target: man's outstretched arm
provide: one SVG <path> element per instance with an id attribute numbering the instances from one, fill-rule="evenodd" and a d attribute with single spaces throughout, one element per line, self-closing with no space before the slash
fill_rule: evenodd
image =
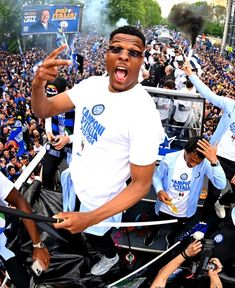
<path id="1" fill-rule="evenodd" d="M 19 191 L 14 188 L 13 188 L 6 198 L 5 200 L 11 205 L 15 207 L 20 210 L 30 214 L 32 213 L 32 210 L 30 206 L 23 196 L 21 195 Z M 50 256 L 47 249 L 45 248 L 34 248 L 33 251 L 33 257 L 32 257 L 35 261 L 37 258 L 46 270 L 49 267 L 50 261 Z M 22 219 L 23 222 L 28 232 L 33 244 L 38 244 L 41 240 L 40 235 L 36 225 L 34 221 L 26 219 Z"/>
<path id="2" fill-rule="evenodd" d="M 55 59 L 68 45 L 62 45 L 62 46 L 54 50 L 44 61 L 37 70 L 36 75 L 32 83 L 32 96 L 31 100 L 33 112 L 40 118 L 44 118 L 59 114 L 60 113 L 68 111 L 74 108 L 74 106 L 72 102 L 65 92 L 63 92 L 53 97 L 48 98 L 45 94 L 45 88 L 47 81 L 54 81 L 58 74 L 58 67 L 61 66 L 71 65 L 71 60 Z"/>
<path id="3" fill-rule="evenodd" d="M 131 164 L 131 177 L 132 181 L 126 188 L 115 197 L 111 200 L 100 207 L 93 211 L 87 212 L 63 212 L 59 213 L 54 217 L 64 219 L 64 221 L 57 224 L 52 224 L 58 229 L 66 229 L 75 234 L 84 230 L 88 227 L 92 226 L 112 216 L 124 211 L 132 206 L 142 199 L 149 191 L 151 185 L 153 172 L 155 166 L 155 162 L 149 165 L 141 166 Z"/>

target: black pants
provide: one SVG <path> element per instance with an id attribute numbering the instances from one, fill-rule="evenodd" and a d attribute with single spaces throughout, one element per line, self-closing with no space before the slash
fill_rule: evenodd
<path id="1" fill-rule="evenodd" d="M 206 221 L 207 215 L 213 211 L 214 211 L 214 205 L 220 196 L 221 190 L 220 190 L 213 186 L 213 184 L 209 180 L 208 187 L 208 195 L 204 203 L 204 204 L 201 217 L 202 221 Z M 230 182 L 232 178 L 235 174 L 235 162 L 232 161 L 218 156 L 218 158 L 223 169 L 225 173 L 226 177 L 229 181 Z M 224 195 L 219 199 L 219 203 L 222 205 L 227 204 L 227 205 L 231 203 L 231 202 L 235 202 L 235 185 L 231 183 L 232 193 L 227 193 Z"/>
<path id="2" fill-rule="evenodd" d="M 85 233 L 87 239 L 91 246 L 98 250 L 101 254 L 106 256 L 108 258 L 114 258 L 117 252 L 116 249 L 115 245 L 110 235 L 111 235 L 112 229 L 110 229 L 102 236 L 98 236 L 91 234 Z"/>
<path id="3" fill-rule="evenodd" d="M 154 209 L 149 212 L 147 218 L 149 219 L 146 221 L 159 221 L 176 219 L 179 221 L 173 224 L 172 223 L 171 233 L 169 234 L 168 241 L 169 239 L 172 243 L 173 242 L 175 238 L 179 236 L 185 229 L 188 222 L 191 221 L 192 217 L 186 218 L 188 217 L 176 217 L 159 211 L 159 215 L 156 215 L 155 211 Z M 155 226 L 150 226 L 150 230 L 156 235 L 161 227 L 163 226 L 161 225 L 157 225 Z"/>
<path id="4" fill-rule="evenodd" d="M 58 156 L 56 156 L 49 154 L 50 152 L 50 150 L 45 154 L 43 161 L 43 180 L 42 178 L 43 187 L 49 190 L 54 190 L 55 182 L 55 175 L 59 165 L 60 165 L 63 159 L 65 158 L 66 154 L 63 149 L 61 150 L 57 150 L 51 149 L 53 151 L 55 151 Z"/>
<path id="5" fill-rule="evenodd" d="M 217 257 L 226 268 L 231 268 L 232 264 L 234 264 L 235 262 L 235 226 L 232 221 L 231 214 L 231 210 L 227 215 L 225 219 L 219 224 L 219 229 L 218 227 L 217 231 L 210 235 L 211 240 L 216 238 L 220 240 L 219 242 L 215 244 L 214 252 L 214 256 Z"/>

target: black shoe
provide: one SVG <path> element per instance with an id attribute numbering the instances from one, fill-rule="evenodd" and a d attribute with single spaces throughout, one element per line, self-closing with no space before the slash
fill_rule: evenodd
<path id="1" fill-rule="evenodd" d="M 145 247 L 146 246 L 151 246 L 154 242 L 156 234 L 156 232 L 154 231 L 149 231 L 146 236 L 144 240 Z"/>

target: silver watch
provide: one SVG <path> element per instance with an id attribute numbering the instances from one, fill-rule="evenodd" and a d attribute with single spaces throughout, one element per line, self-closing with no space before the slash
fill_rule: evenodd
<path id="1" fill-rule="evenodd" d="M 45 244 L 41 241 L 35 244 L 33 244 L 33 248 L 38 248 L 42 249 L 45 248 Z"/>

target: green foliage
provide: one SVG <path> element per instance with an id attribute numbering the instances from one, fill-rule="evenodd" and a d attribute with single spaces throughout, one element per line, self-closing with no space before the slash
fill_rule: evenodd
<path id="1" fill-rule="evenodd" d="M 168 19 L 161 19 L 161 9 L 156 0 L 108 0 L 107 8 L 103 13 L 102 18 L 106 25 L 106 19 L 113 27 L 121 18 L 125 19 L 128 23 L 134 25 L 138 23 L 145 27 L 148 27 L 160 24 L 167 25 L 171 28 L 175 28 L 169 23 Z M 23 0 L 0 0 L 0 38 L 2 42 L 6 41 L 11 45 L 13 52 L 17 47 L 17 36 L 20 35 L 21 25 L 22 6 L 27 1 Z M 213 6 L 208 5 L 206 1 L 199 1 L 190 5 L 184 2 L 173 6 L 171 13 L 174 13 L 174 9 L 178 9 L 187 6 L 196 11 L 203 13 L 203 15 L 208 22 L 206 23 L 204 32 L 216 36 L 221 36 L 223 32 L 223 22 L 225 18 L 226 10 L 224 7 L 219 5 Z M 53 4 L 59 4 L 63 3 L 72 4 L 83 4 L 87 5 L 92 2 L 98 0 L 69 0 L 65 1 L 57 0 L 31 0 L 29 4 L 46 4 L 44 3 Z"/>
<path id="2" fill-rule="evenodd" d="M 160 24 L 161 18 L 161 9 L 158 3 L 154 0 L 142 0 L 145 12 L 144 13 L 144 19 L 143 26 L 148 27 L 153 26 L 159 24 Z"/>
<path id="3" fill-rule="evenodd" d="M 122 0 L 110 0 L 108 5 L 109 11 L 109 17 L 110 23 L 114 25 L 121 18 L 126 19 L 129 24 L 134 25 L 138 22 L 140 22 L 142 26 L 147 27 L 154 25 L 159 24 L 161 17 L 161 10 L 159 4 L 154 0 L 128 0 L 130 1 Z"/>
<path id="4" fill-rule="evenodd" d="M 1 42 L 16 42 L 17 38 L 17 34 L 18 36 L 20 32 L 21 17 L 21 13 L 22 1 L 5 0 L 1 0 L 0 3 L 0 36 Z M 12 49 L 13 52 L 15 52 L 15 49 Z M 12 46 L 15 47 L 15 45 Z"/>
<path id="5" fill-rule="evenodd" d="M 110 0 L 108 5 L 109 11 L 109 19 L 111 23 L 111 24 L 115 25 L 115 23 L 117 23 L 120 18 L 126 19 L 127 20 L 129 24 L 134 24 L 138 21 L 143 21 L 143 11 L 144 9 L 142 5 L 141 1 L 129 0 L 131 1 L 121 0 Z"/>
<path id="6" fill-rule="evenodd" d="M 198 14 L 204 17 L 205 21 L 205 24 L 202 32 L 212 35 L 222 37 L 223 35 L 223 28 L 226 15 L 226 8 L 220 5 L 210 5 L 205 1 L 199 1 L 195 3 L 188 5 L 187 2 L 183 2 L 179 4 L 174 5 L 172 8 L 167 20 L 168 20 L 169 24 L 167 25 L 171 28 L 176 28 L 170 21 L 172 15 L 178 11 L 180 11 L 185 8 L 189 9 Z"/>
<path id="7" fill-rule="evenodd" d="M 224 26 L 217 21 L 218 22 L 213 22 L 207 21 L 205 26 L 204 29 L 204 33 L 207 34 L 220 37 L 221 39 L 223 35 Z"/>

